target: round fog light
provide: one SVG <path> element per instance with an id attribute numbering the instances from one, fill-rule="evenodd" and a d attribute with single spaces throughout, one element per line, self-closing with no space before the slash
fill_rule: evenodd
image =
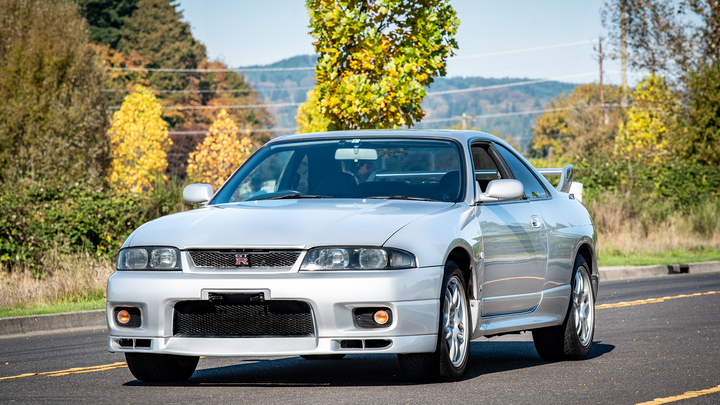
<path id="1" fill-rule="evenodd" d="M 388 322 L 389 318 L 389 317 L 388 313 L 384 310 L 380 310 L 376 312 L 375 312 L 373 316 L 374 321 L 379 324 L 382 325 Z"/>
<path id="2" fill-rule="evenodd" d="M 117 317 L 116 317 L 118 322 L 123 325 L 127 324 L 130 320 L 130 315 L 128 311 L 126 310 L 122 310 L 117 313 Z"/>

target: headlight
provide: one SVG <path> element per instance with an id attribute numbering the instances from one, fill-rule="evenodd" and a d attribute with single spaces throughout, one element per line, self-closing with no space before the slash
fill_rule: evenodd
<path id="1" fill-rule="evenodd" d="M 414 256 L 409 253 L 395 249 L 379 248 L 355 248 L 333 247 L 325 247 L 308 250 L 300 270 L 369 270 L 402 269 L 416 267 Z"/>
<path id="2" fill-rule="evenodd" d="M 117 270 L 181 270 L 181 264 L 180 253 L 178 249 L 170 247 L 138 247 L 136 248 L 126 248 L 121 250 L 118 257 Z"/>

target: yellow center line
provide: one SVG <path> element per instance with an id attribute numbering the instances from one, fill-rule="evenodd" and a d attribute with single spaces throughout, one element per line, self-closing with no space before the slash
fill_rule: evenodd
<path id="1" fill-rule="evenodd" d="M 703 293 L 696 293 L 692 294 L 658 298 L 653 298 L 642 300 L 615 303 L 613 304 L 609 304 L 597 305 L 595 309 L 600 309 L 615 308 L 646 304 L 663 302 L 667 300 L 682 298 L 693 297 L 716 294 L 720 293 L 720 291 L 710 291 Z"/>
<path id="2" fill-rule="evenodd" d="M 684 393 L 680 395 L 670 397 L 662 398 L 657 398 L 653 400 L 637 404 L 635 405 L 657 405 L 664 404 L 677 401 L 696 397 L 713 393 L 720 392 L 720 385 L 708 389 L 697 391 L 689 391 Z"/>
<path id="3" fill-rule="evenodd" d="M 49 376 L 55 376 L 62 375 L 83 373 L 101 371 L 119 368 L 127 367 L 127 363 L 123 362 L 114 363 L 103 365 L 87 367 L 80 367 L 63 370 L 47 372 L 37 373 L 30 373 L 13 376 L 4 377 L 0 377 L 0 380 L 14 379 L 17 378 L 46 375 Z"/>

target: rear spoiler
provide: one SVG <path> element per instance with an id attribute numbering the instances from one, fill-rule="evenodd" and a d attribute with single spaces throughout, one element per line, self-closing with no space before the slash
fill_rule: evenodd
<path id="1" fill-rule="evenodd" d="M 574 170 L 572 165 L 567 165 L 562 168 L 549 168 L 537 169 L 539 173 L 543 175 L 543 176 L 560 175 L 561 177 L 557 187 L 556 188 L 560 191 L 565 193 L 569 193 L 573 182 Z"/>

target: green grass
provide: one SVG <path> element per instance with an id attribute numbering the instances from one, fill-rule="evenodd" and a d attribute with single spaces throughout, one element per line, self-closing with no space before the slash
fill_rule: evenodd
<path id="1" fill-rule="evenodd" d="M 630 254 L 618 252 L 613 252 L 609 254 L 605 252 L 600 254 L 598 258 L 600 266 L 633 266 L 656 265 L 678 264 L 689 263 L 713 261 L 720 261 L 720 250 L 683 251 L 679 250 L 674 250 L 656 254 L 648 254 L 644 253 L 634 254 Z"/>
<path id="2" fill-rule="evenodd" d="M 22 307 L 15 308 L 7 307 L 0 308 L 0 318 L 9 317 L 33 315 L 50 314 L 68 312 L 72 312 L 90 310 L 105 309 L 106 305 L 106 300 L 102 298 L 78 302 L 65 302 L 44 306 Z"/>

